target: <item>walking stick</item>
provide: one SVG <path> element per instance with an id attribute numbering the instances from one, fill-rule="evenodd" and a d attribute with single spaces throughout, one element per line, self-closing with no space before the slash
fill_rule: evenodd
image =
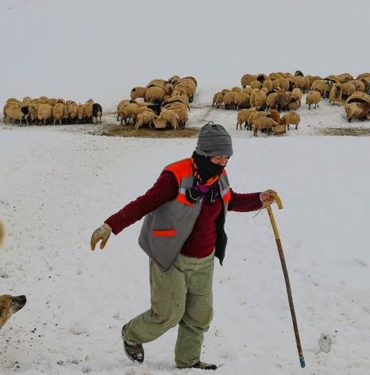
<path id="1" fill-rule="evenodd" d="M 280 259 L 283 271 L 288 296 L 289 304 L 293 325 L 296 343 L 297 348 L 301 367 L 304 368 L 305 366 L 305 361 L 300 340 L 297 321 L 294 308 L 293 300 L 287 268 L 280 238 L 276 223 L 270 204 L 266 204 L 267 210 L 271 223 L 275 237 Z M 276 194 L 273 194 L 276 202 L 279 209 L 282 209 L 283 207 L 280 197 Z"/>

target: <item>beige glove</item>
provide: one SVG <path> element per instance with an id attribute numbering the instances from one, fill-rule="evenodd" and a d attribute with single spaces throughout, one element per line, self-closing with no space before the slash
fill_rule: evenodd
<path id="1" fill-rule="evenodd" d="M 101 240 L 100 249 L 104 248 L 109 238 L 112 231 L 111 227 L 107 224 L 103 224 L 93 232 L 91 239 L 91 250 L 94 250 L 97 243 Z"/>
<path id="2" fill-rule="evenodd" d="M 275 202 L 275 198 L 274 195 L 278 194 L 273 190 L 270 189 L 260 193 L 260 199 L 263 204 L 263 208 L 264 208 L 268 205 L 266 204 L 271 204 Z"/>

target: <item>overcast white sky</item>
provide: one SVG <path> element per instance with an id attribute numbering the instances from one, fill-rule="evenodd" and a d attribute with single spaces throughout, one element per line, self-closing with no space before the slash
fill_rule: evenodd
<path id="1" fill-rule="evenodd" d="M 274 71 L 286 71 L 293 72 L 298 69 L 305 73 L 323 76 L 348 72 L 354 75 L 368 71 L 369 52 L 363 41 L 368 32 L 368 15 L 370 11 L 370 4 L 367 0 L 325 2 L 317 0 L 246 1 L 242 0 L 189 0 L 185 2 L 165 0 L 123 2 L 119 0 L 2 0 L 0 4 L 0 45 L 2 50 L 0 103 L 10 96 L 46 96 L 69 98 L 83 102 L 92 97 L 105 106 L 114 106 L 135 86 L 144 85 L 152 78 L 166 78 L 176 74 L 183 76 L 192 75 L 197 77 L 202 87 L 229 87 L 240 83 L 241 76 L 245 73 L 268 73 Z"/>

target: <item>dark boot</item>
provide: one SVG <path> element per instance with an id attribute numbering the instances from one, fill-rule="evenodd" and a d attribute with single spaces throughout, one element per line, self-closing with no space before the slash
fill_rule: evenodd
<path id="1" fill-rule="evenodd" d="M 143 363 L 144 361 L 144 350 L 142 345 L 140 344 L 134 344 L 126 340 L 125 336 L 124 335 L 124 331 L 125 325 L 122 329 L 122 336 L 124 348 L 124 351 L 127 356 L 130 360 L 134 362 Z"/>
<path id="2" fill-rule="evenodd" d="M 217 370 L 217 366 L 215 364 L 211 364 L 205 363 L 201 361 L 200 361 L 189 367 L 179 367 L 177 368 L 183 369 L 187 369 L 191 368 L 207 370 Z"/>

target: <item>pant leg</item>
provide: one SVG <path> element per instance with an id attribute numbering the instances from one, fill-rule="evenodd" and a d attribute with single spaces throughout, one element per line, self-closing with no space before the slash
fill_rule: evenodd
<path id="1" fill-rule="evenodd" d="M 175 360 L 178 367 L 188 367 L 196 363 L 200 360 L 200 356 L 204 337 L 204 332 L 208 330 L 213 317 L 213 292 L 212 287 L 213 283 L 214 261 L 214 253 L 208 257 L 199 259 L 195 258 L 187 258 L 189 276 L 188 283 L 188 293 L 186 301 L 185 312 L 179 324 L 178 335 L 175 351 Z"/>
<path id="2" fill-rule="evenodd" d="M 179 323 L 184 313 L 187 290 L 187 274 L 182 270 L 180 262 L 176 260 L 172 267 L 165 273 L 161 272 L 157 265 L 152 261 L 150 261 L 150 277 L 151 299 L 151 308 L 130 321 L 126 324 L 124 332 L 126 340 L 133 343 L 140 344 L 151 342 Z"/>

